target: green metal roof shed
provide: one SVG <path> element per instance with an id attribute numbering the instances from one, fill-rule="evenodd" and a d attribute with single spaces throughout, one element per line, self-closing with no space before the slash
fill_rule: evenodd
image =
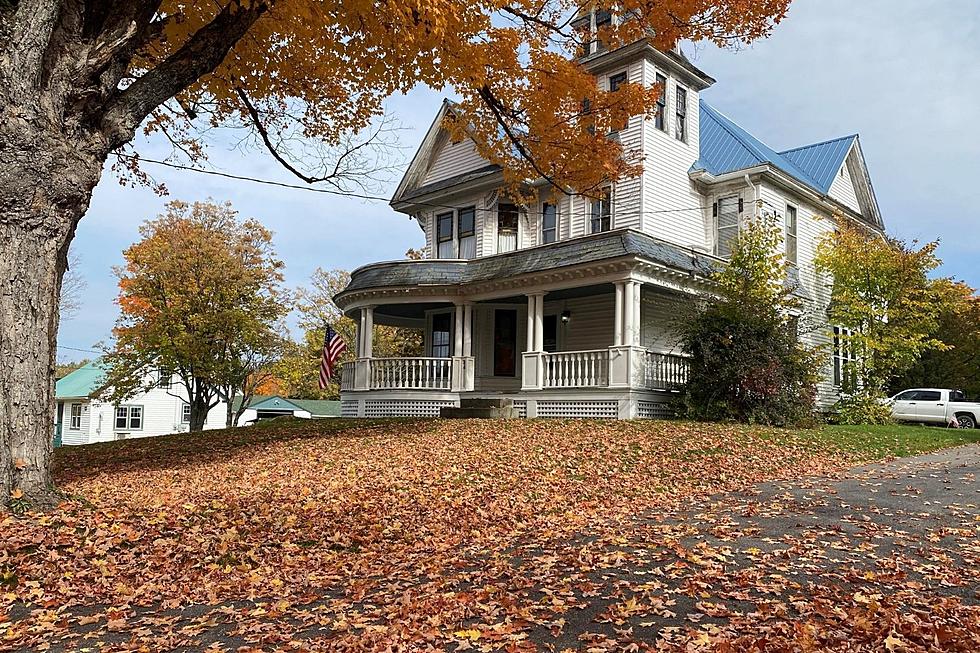
<path id="1" fill-rule="evenodd" d="M 88 398 L 92 396 L 103 387 L 106 371 L 99 359 L 85 365 L 75 370 L 56 382 L 56 399 L 69 398 Z"/>

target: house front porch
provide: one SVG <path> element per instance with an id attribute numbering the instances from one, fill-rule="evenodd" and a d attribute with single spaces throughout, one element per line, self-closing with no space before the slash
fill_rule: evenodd
<path id="1" fill-rule="evenodd" d="M 643 234 L 622 230 L 482 259 L 466 261 L 427 260 L 377 264 L 356 270 L 347 289 L 336 300 L 358 324 L 356 360 L 343 366 L 341 378 L 341 411 L 344 416 L 379 417 L 401 415 L 436 416 L 443 406 L 458 406 L 461 398 L 509 398 L 523 417 L 668 417 L 668 405 L 687 378 L 687 364 L 676 335 L 676 320 L 692 308 L 705 281 L 704 274 L 711 262 L 698 259 L 702 254 L 678 251 Z M 425 356 L 410 358 L 374 358 L 370 335 L 375 324 L 422 328 Z M 651 257 L 653 253 L 684 269 L 677 269 Z"/>

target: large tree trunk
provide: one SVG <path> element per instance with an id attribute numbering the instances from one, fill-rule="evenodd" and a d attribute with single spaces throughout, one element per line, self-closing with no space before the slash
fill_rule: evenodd
<path id="1" fill-rule="evenodd" d="M 55 419 L 54 375 L 60 287 L 67 264 L 67 251 L 79 219 L 87 209 L 93 189 L 98 180 L 106 154 L 94 151 L 79 140 L 35 128 L 8 108 L 0 111 L 0 506 L 14 499 L 44 505 L 55 500 L 49 468 Z"/>

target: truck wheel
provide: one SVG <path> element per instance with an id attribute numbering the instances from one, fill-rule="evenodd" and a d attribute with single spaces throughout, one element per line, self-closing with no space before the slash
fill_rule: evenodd
<path id="1" fill-rule="evenodd" d="M 969 429 L 973 429 L 977 427 L 976 421 L 973 415 L 968 413 L 961 413 L 956 415 L 960 428 Z"/>

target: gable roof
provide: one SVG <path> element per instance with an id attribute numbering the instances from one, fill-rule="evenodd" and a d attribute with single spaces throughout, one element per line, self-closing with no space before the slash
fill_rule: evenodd
<path id="1" fill-rule="evenodd" d="M 821 192 L 828 193 L 834 180 L 835 176 L 844 164 L 846 158 L 857 139 L 857 135 L 851 135 L 792 149 L 779 153 L 784 157 L 792 161 L 812 178 Z"/>
<path id="2" fill-rule="evenodd" d="M 307 411 L 314 417 L 335 416 L 340 416 L 340 402 L 335 400 L 312 400 L 287 398 L 276 395 L 256 395 L 251 398 L 247 408 L 260 410 Z M 233 401 L 233 410 L 237 411 L 243 399 L 239 394 Z"/>
<path id="3" fill-rule="evenodd" d="M 700 103 L 700 145 L 699 158 L 692 168 L 694 170 L 704 170 L 715 176 L 764 164 L 771 164 L 808 186 L 818 189 L 816 180 L 789 158 L 782 155 L 743 129 L 726 116 L 701 99 Z"/>
<path id="4" fill-rule="evenodd" d="M 88 398 L 103 388 L 106 369 L 99 358 L 71 372 L 56 382 L 56 398 Z"/>
<path id="5" fill-rule="evenodd" d="M 739 126 L 704 100 L 700 100 L 700 136 L 699 157 L 690 171 L 704 171 L 713 176 L 717 176 L 762 165 L 771 165 L 822 196 L 827 196 L 837 173 L 853 153 L 852 170 L 855 186 L 862 209 L 862 217 L 873 226 L 883 227 L 880 212 L 857 135 L 852 135 L 778 152 Z"/>

